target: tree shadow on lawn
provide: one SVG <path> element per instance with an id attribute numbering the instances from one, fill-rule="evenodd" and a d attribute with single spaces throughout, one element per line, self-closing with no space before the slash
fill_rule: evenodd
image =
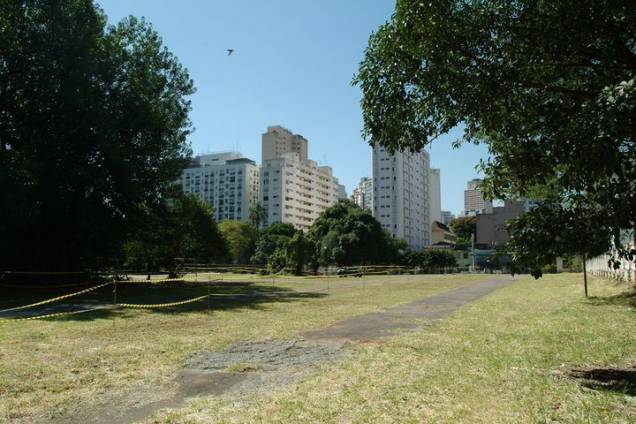
<path id="1" fill-rule="evenodd" d="M 601 297 L 593 296 L 588 298 L 588 303 L 595 305 L 618 305 L 636 307 L 636 290 L 631 290 L 626 292 L 611 296 L 605 297 Z"/>
<path id="2" fill-rule="evenodd" d="M 200 312 L 208 311 L 208 303 L 207 299 L 181 305 L 165 307 L 151 307 L 155 305 L 179 302 L 210 294 L 209 311 L 216 311 L 247 308 L 261 308 L 264 304 L 276 302 L 290 302 L 324 297 L 328 294 L 313 291 L 301 292 L 260 282 L 213 282 L 149 284 L 144 283 L 128 284 L 124 282 L 117 284 L 117 303 L 148 305 L 144 310 L 165 314 Z M 114 285 L 109 285 L 89 293 L 44 306 L 31 308 L 20 311 L 11 311 L 0 314 L 0 319 L 21 318 L 54 313 L 82 311 L 90 308 L 90 312 L 67 315 L 60 318 L 51 318 L 46 320 L 87 321 L 116 317 L 125 318 L 134 315 L 134 308 L 114 307 Z M 11 300 L 3 303 L 0 309 L 20 305 L 25 305 L 69 293 L 49 290 L 20 290 L 12 289 Z M 4 294 L 0 292 L 0 298 L 7 299 Z"/>
<path id="3" fill-rule="evenodd" d="M 620 368 L 578 368 L 571 369 L 567 374 L 581 385 L 591 389 L 605 391 L 610 391 L 631 396 L 636 396 L 636 365 Z"/>

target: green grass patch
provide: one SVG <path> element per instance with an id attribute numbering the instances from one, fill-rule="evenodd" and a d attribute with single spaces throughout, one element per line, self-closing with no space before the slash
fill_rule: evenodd
<path id="1" fill-rule="evenodd" d="M 235 373 L 239 373 L 252 372 L 262 370 L 263 366 L 256 364 L 242 363 L 238 363 L 230 366 L 225 369 L 226 372 Z"/>

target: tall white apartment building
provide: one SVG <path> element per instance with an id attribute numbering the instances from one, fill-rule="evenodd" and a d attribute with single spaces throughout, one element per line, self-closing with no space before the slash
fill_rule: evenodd
<path id="1" fill-rule="evenodd" d="M 250 207 L 259 201 L 259 183 L 260 177 L 259 168 L 253 161 L 233 152 L 203 155 L 195 157 L 190 166 L 183 171 L 181 178 L 181 185 L 184 193 L 194 194 L 211 206 L 216 220 L 248 220 Z"/>
<path id="2" fill-rule="evenodd" d="M 404 239 L 411 249 L 419 250 L 431 244 L 431 230 L 429 204 L 429 154 L 424 150 L 417 152 L 398 152 L 391 154 L 382 147 L 377 145 L 373 148 L 373 188 L 374 192 L 373 207 L 373 214 L 382 226 L 386 230 L 396 238 Z"/>
<path id="3" fill-rule="evenodd" d="M 338 199 L 346 199 L 347 197 L 346 191 L 346 187 L 342 184 L 338 184 Z"/>
<path id="4" fill-rule="evenodd" d="M 455 215 L 451 213 L 453 212 L 447 211 L 441 211 L 441 216 L 442 220 L 441 221 L 439 221 L 448 226 L 453 219 L 455 219 Z"/>
<path id="5" fill-rule="evenodd" d="M 493 213 L 493 206 L 492 202 L 484 199 L 481 187 L 482 179 L 473 179 L 467 183 L 467 188 L 464 192 L 464 215 L 475 215 L 485 213 Z"/>
<path id="6" fill-rule="evenodd" d="M 442 222 L 441 209 L 441 192 L 440 169 L 435 169 L 431 168 L 429 174 L 429 194 L 430 214 L 430 218 L 431 224 L 436 221 Z"/>
<path id="7" fill-rule="evenodd" d="M 268 212 L 266 225 L 278 222 L 288 223 L 299 229 L 307 230 L 324 210 L 336 203 L 342 194 L 343 187 L 339 184 L 338 179 L 333 176 L 331 167 L 325 166 L 318 166 L 316 162 L 307 159 L 307 140 L 302 136 L 293 134 L 288 130 L 279 126 L 271 126 L 262 137 L 263 143 L 261 174 L 261 194 L 262 204 Z"/>
<path id="8" fill-rule="evenodd" d="M 373 179 L 368 177 L 363 177 L 360 181 L 357 186 L 354 190 L 352 196 L 352 201 L 362 208 L 367 209 L 373 213 Z"/>

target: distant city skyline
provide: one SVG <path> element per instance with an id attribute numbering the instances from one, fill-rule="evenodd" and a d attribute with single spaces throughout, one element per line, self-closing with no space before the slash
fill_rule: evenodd
<path id="1" fill-rule="evenodd" d="M 309 2 L 298 2 L 294 0 L 214 2 L 186 0 L 179 3 L 138 0 L 132 2 L 117 0 L 97 0 L 113 24 L 128 15 L 146 18 L 160 34 L 164 43 L 189 71 L 198 92 L 192 96 L 191 119 L 196 130 L 189 138 L 194 154 L 235 151 L 260 163 L 262 130 L 268 126 L 279 125 L 289 128 L 310 140 L 310 156 L 321 165 L 332 166 L 334 174 L 351 194 L 361 178 L 372 176 L 372 148 L 361 139 L 362 119 L 360 105 L 360 89 L 349 84 L 364 54 L 369 35 L 389 18 L 394 9 L 394 0 L 370 2 L 364 0 Z M 441 169 L 441 208 L 459 214 L 463 208 L 463 191 L 467 180 L 482 176 L 473 169 L 480 159 L 488 157 L 486 146 L 465 145 L 458 151 L 451 150 L 451 141 L 462 136 L 460 130 L 436 140 L 428 149 L 432 167 Z M 229 56 L 227 49 L 235 49 Z"/>

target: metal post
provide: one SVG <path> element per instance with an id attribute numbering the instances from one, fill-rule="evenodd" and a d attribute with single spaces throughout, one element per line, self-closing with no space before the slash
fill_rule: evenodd
<path id="1" fill-rule="evenodd" d="M 208 291 L 207 296 L 207 306 L 208 312 L 210 309 L 210 282 L 208 279 L 207 287 Z"/>

